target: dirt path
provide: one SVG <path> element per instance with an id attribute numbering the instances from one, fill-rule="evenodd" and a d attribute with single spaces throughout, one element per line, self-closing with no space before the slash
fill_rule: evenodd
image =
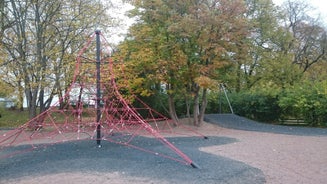
<path id="1" fill-rule="evenodd" d="M 217 130 L 219 136 L 223 136 L 235 138 L 240 141 L 232 144 L 231 144 L 201 148 L 201 150 L 210 153 L 223 156 L 240 161 L 262 170 L 266 176 L 266 180 L 268 184 L 286 183 L 289 184 L 306 184 L 310 183 L 315 184 L 322 184 L 327 182 L 327 136 L 322 136 L 318 137 L 312 136 L 300 136 L 266 133 L 228 129 L 216 127 L 213 125 L 207 125 L 207 129 L 211 129 L 210 134 L 215 134 L 214 130 Z"/>

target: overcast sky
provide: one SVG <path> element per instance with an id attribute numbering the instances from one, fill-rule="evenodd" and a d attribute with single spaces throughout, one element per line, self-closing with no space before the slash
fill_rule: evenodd
<path id="1" fill-rule="evenodd" d="M 305 0 L 315 9 L 317 10 L 312 14 L 320 14 L 325 26 L 327 27 L 327 0 Z M 285 0 L 273 0 L 273 2 L 277 5 L 281 5 Z"/>
<path id="2" fill-rule="evenodd" d="M 110 10 L 109 14 L 114 17 L 121 19 L 123 21 L 121 21 L 119 26 L 111 28 L 109 34 L 111 35 L 107 35 L 105 36 L 110 36 L 112 38 L 108 40 L 110 43 L 118 44 L 117 43 L 123 40 L 127 32 L 128 27 L 134 22 L 125 15 L 126 11 L 133 9 L 133 8 L 134 7 L 129 4 L 124 4 L 123 5 L 122 0 L 112 0 L 112 4 L 113 3 L 115 8 L 111 9 Z"/>
<path id="3" fill-rule="evenodd" d="M 112 2 L 116 5 L 117 9 L 113 10 L 111 10 L 111 15 L 122 18 L 122 19 L 126 21 L 123 21 L 121 26 L 119 26 L 119 29 L 115 28 L 113 28 L 110 34 L 111 34 L 111 38 L 110 42 L 117 44 L 118 42 L 123 40 L 124 37 L 127 32 L 127 28 L 131 25 L 132 21 L 128 20 L 128 19 L 124 14 L 125 11 L 132 9 L 132 6 L 131 6 L 127 4 L 121 4 L 122 0 L 112 0 Z M 305 0 L 311 4 L 311 6 L 317 10 L 312 14 L 320 14 L 325 26 L 327 27 L 327 0 Z M 281 5 L 285 0 L 273 0 L 276 6 L 277 5 Z"/>

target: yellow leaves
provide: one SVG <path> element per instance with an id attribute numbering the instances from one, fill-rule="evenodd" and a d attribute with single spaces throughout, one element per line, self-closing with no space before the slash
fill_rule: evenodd
<path id="1" fill-rule="evenodd" d="M 131 86 L 132 89 L 128 89 L 133 91 L 131 92 L 133 93 L 140 94 L 142 96 L 149 96 L 153 94 L 149 88 L 143 86 L 146 86 L 147 80 L 145 78 L 139 77 L 137 78 L 136 78 L 131 81 L 130 80 Z"/>
<path id="2" fill-rule="evenodd" d="M 154 83 L 166 83 L 175 86 L 173 90 L 186 90 L 184 86 L 191 86 L 195 83 L 204 88 L 212 88 L 216 87 L 218 70 L 227 66 L 228 54 L 235 51 L 229 47 L 236 45 L 243 34 L 242 25 L 234 25 L 234 23 L 242 23 L 243 7 L 242 0 L 237 0 L 237 5 L 234 5 L 232 1 L 225 0 L 222 7 L 216 6 L 210 6 L 206 3 L 202 3 L 194 4 L 190 2 L 162 1 L 137 1 L 144 11 L 138 13 L 139 21 L 130 28 L 130 32 L 129 39 L 120 45 L 120 53 L 129 66 L 128 80 L 133 80 L 133 89 L 137 90 L 144 95 L 151 92 L 144 89 L 150 89 Z M 224 15 L 226 11 L 230 16 Z M 134 79 L 133 75 L 139 77 Z M 167 93 L 174 93 L 168 90 Z"/>
<path id="3" fill-rule="evenodd" d="M 141 91 L 140 95 L 143 96 L 148 96 L 152 95 L 152 92 L 147 89 L 145 89 Z"/>
<path id="4" fill-rule="evenodd" d="M 143 82 L 144 84 L 145 79 L 143 78 L 135 78 L 133 81 L 133 85 L 136 86 L 142 86 Z"/>
<path id="5" fill-rule="evenodd" d="M 205 76 L 198 76 L 200 77 L 196 77 L 194 81 L 201 87 L 205 88 L 206 89 L 212 89 L 216 87 L 217 85 L 217 81 Z"/>
<path id="6" fill-rule="evenodd" d="M 8 96 L 12 93 L 14 92 L 14 90 L 12 86 L 10 86 L 2 81 L 0 79 L 0 95 L 1 97 Z"/>

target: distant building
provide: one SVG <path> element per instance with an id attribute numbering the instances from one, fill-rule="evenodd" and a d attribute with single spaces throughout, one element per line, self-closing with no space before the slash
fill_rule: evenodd
<path id="1" fill-rule="evenodd" d="M 15 106 L 15 104 L 13 100 L 6 98 L 0 98 L 0 107 L 7 108 L 11 108 Z"/>

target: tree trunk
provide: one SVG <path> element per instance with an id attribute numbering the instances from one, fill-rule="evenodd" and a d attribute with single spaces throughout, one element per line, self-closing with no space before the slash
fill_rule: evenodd
<path id="1" fill-rule="evenodd" d="M 68 100 L 64 99 L 64 96 L 63 96 L 61 91 L 58 91 L 59 105 L 59 109 L 63 110 L 62 109 L 64 108 L 65 102 L 66 101 Z"/>
<path id="2" fill-rule="evenodd" d="M 23 107 L 24 99 L 24 88 L 21 83 L 21 81 L 18 81 L 18 108 L 20 111 L 24 111 L 24 105 Z"/>
<path id="3" fill-rule="evenodd" d="M 191 106 L 190 99 L 187 97 L 185 97 L 186 111 L 186 116 L 188 119 L 188 123 L 191 124 L 192 123 L 191 120 L 191 112 L 190 114 Z"/>
<path id="4" fill-rule="evenodd" d="M 169 111 L 170 116 L 174 123 L 177 124 L 178 120 L 178 117 L 176 113 L 175 103 L 174 100 L 173 95 L 168 95 L 168 99 Z"/>
<path id="5" fill-rule="evenodd" d="M 198 118 L 198 126 L 201 126 L 204 120 L 204 116 L 207 104 L 207 89 L 203 89 L 202 99 L 201 106 Z"/>
<path id="6" fill-rule="evenodd" d="M 39 93 L 39 114 L 40 114 L 45 111 L 44 100 L 44 89 L 41 89 Z"/>
<path id="7" fill-rule="evenodd" d="M 198 89 L 194 96 L 193 112 L 194 126 L 199 126 L 199 121 L 198 117 L 199 113 L 199 94 Z"/>
<path id="8" fill-rule="evenodd" d="M 27 95 L 28 95 L 27 98 L 29 102 L 29 118 L 31 119 L 35 117 L 36 117 L 37 113 L 37 94 L 38 90 L 36 89 L 30 89 L 32 90 L 28 90 Z"/>
<path id="9" fill-rule="evenodd" d="M 241 73 L 242 71 L 240 63 L 239 65 L 238 63 L 236 67 L 237 67 L 236 71 L 237 69 L 236 73 L 237 77 L 236 78 L 236 92 L 240 92 L 241 90 Z"/>

